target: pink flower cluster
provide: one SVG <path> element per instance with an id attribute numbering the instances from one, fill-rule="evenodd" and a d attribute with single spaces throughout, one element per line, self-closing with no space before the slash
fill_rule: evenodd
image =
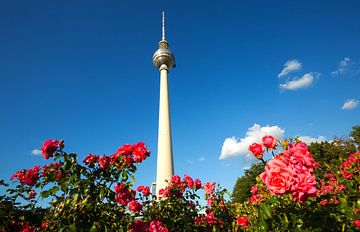
<path id="1" fill-rule="evenodd" d="M 142 220 L 137 220 L 130 226 L 129 231 L 132 232 L 168 232 L 168 229 L 159 221 L 152 221 L 149 223 L 147 223 Z"/>
<path id="2" fill-rule="evenodd" d="M 264 192 L 263 190 L 259 190 L 258 186 L 256 185 L 255 185 L 251 187 L 251 192 L 252 196 L 250 197 L 249 201 L 254 204 L 259 203 L 264 200 L 264 197 L 262 196 Z"/>
<path id="3" fill-rule="evenodd" d="M 43 145 L 41 151 L 42 149 L 42 155 L 43 155 L 45 159 L 47 159 L 53 156 L 56 150 L 58 149 L 59 145 L 59 141 L 57 140 L 46 140 Z"/>
<path id="4" fill-rule="evenodd" d="M 313 158 L 305 143 L 299 142 L 294 145 L 290 144 L 288 149 L 284 152 L 279 154 L 273 159 L 268 162 L 265 167 L 265 172 L 261 173 L 260 177 L 263 183 L 265 183 L 268 190 L 275 195 L 279 195 L 289 193 L 293 195 L 294 201 L 301 202 L 305 201 L 309 197 L 316 197 L 318 190 L 316 187 L 317 183 L 313 174 L 314 169 L 319 165 Z"/>
<path id="5" fill-rule="evenodd" d="M 125 206 L 130 202 L 135 200 L 135 198 L 136 192 L 123 183 L 117 183 L 114 187 L 114 189 L 117 195 L 115 197 L 115 201 L 116 201 L 123 206 Z M 137 207 L 134 207 L 134 208 L 135 209 Z M 134 206 L 136 205 L 132 205 Z"/>
<path id="6" fill-rule="evenodd" d="M 337 179 L 335 178 L 333 174 L 327 173 L 328 174 L 324 174 L 324 180 L 321 180 L 321 185 L 319 193 L 320 196 L 329 196 L 323 200 L 322 200 L 318 203 L 321 205 L 331 205 L 338 204 L 340 203 L 338 199 L 337 198 L 342 192 L 346 190 L 344 185 L 338 183 Z"/>
<path id="7" fill-rule="evenodd" d="M 264 146 L 268 149 L 273 149 L 275 148 L 277 144 L 277 140 L 274 136 L 270 135 L 267 135 L 262 138 L 262 142 L 261 144 L 257 143 L 254 143 L 249 146 L 248 150 L 253 153 L 256 158 L 258 159 L 262 159 L 263 157 L 264 150 L 263 146 Z"/>
<path id="8" fill-rule="evenodd" d="M 198 179 L 193 180 L 189 175 L 185 174 L 183 179 L 182 181 L 179 175 L 172 176 L 172 178 L 169 185 L 164 189 L 160 189 L 159 193 L 162 197 L 166 197 L 173 196 L 178 198 L 182 197 L 184 192 L 187 188 L 192 189 L 198 190 L 202 187 L 201 183 L 202 182 Z"/>
<path id="9" fill-rule="evenodd" d="M 196 217 L 195 220 L 195 224 L 199 226 L 205 223 L 211 226 L 215 225 L 219 225 L 217 226 L 222 227 L 223 223 L 222 220 L 216 218 L 214 214 L 214 212 L 207 212 L 207 214 L 204 218 Z"/>
<path id="10" fill-rule="evenodd" d="M 111 164 L 121 168 L 126 168 L 131 166 L 135 162 L 139 163 L 145 160 L 150 155 L 150 151 L 148 150 L 143 142 L 139 142 L 133 145 L 126 144 L 119 148 L 117 152 L 109 156 L 102 155 L 100 158 L 98 155 L 90 154 L 86 156 L 83 162 L 87 165 L 95 165 L 98 163 L 100 168 L 104 170 L 108 169 Z"/>
<path id="11" fill-rule="evenodd" d="M 34 168 L 26 170 L 20 170 L 11 176 L 10 180 L 12 180 L 15 178 L 16 178 L 21 182 L 19 183 L 30 185 L 28 186 L 32 186 L 36 184 L 39 178 L 39 176 L 40 166 L 35 166 Z"/>
<path id="12" fill-rule="evenodd" d="M 350 154 L 349 158 L 340 165 L 340 172 L 342 176 L 346 179 L 352 179 L 355 173 L 358 173 L 360 169 L 360 152 L 357 152 L 353 154 Z"/>

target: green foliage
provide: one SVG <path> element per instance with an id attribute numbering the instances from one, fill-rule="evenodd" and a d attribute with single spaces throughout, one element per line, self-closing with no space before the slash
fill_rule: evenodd
<path id="1" fill-rule="evenodd" d="M 256 178 L 264 169 L 264 164 L 262 163 L 253 163 L 250 168 L 245 170 L 244 172 L 244 176 L 242 176 L 238 178 L 234 187 L 232 195 L 232 199 L 234 202 L 238 202 L 240 203 L 245 201 L 248 200 L 251 195 L 251 194 L 250 190 L 252 186 L 256 184 Z"/>
<path id="2" fill-rule="evenodd" d="M 360 150 L 360 126 L 354 126 L 353 128 L 352 126 L 352 131 L 350 133 L 350 140 L 357 145 L 357 148 L 359 152 Z"/>

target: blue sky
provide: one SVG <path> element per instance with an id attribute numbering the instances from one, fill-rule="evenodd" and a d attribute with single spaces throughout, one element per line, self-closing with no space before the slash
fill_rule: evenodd
<path id="1" fill-rule="evenodd" d="M 161 11 L 166 10 L 166 28 L 169 44 L 176 57 L 177 67 L 170 72 L 169 84 L 175 170 L 179 175 L 188 174 L 206 181 L 214 181 L 231 190 L 238 176 L 254 161 L 243 152 L 241 143 L 257 136 L 267 130 L 278 131 L 283 137 L 302 136 L 331 140 L 335 136 L 347 136 L 352 126 L 360 124 L 360 13 L 360 1 L 301 1 L 85 1 L 15 1 L 5 0 L 0 2 L 0 179 L 6 179 L 17 170 L 47 163 L 41 156 L 32 154 L 33 150 L 40 148 L 45 139 L 64 139 L 67 152 L 77 152 L 81 158 L 90 153 L 111 155 L 122 144 L 144 141 L 152 152 L 151 157 L 142 164 L 137 175 L 137 184 L 150 184 L 155 180 L 157 139 L 159 83 L 159 74 L 152 64 L 152 56 L 161 37 Z M 219 159 L 226 141 L 232 141 L 230 151 Z"/>

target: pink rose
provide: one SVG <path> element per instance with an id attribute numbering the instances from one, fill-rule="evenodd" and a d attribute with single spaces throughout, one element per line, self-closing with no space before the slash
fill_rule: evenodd
<path id="1" fill-rule="evenodd" d="M 209 195 L 213 193 L 215 189 L 215 182 L 209 182 L 205 183 L 203 187 L 207 195 Z"/>
<path id="2" fill-rule="evenodd" d="M 264 136 L 262 139 L 263 145 L 264 145 L 268 148 L 272 148 L 271 149 L 275 148 L 277 144 L 277 140 L 274 136 L 270 135 L 266 135 L 268 136 Z"/>
<path id="3" fill-rule="evenodd" d="M 295 172 L 290 168 L 282 161 L 277 159 L 273 159 L 267 163 L 265 167 L 265 172 L 261 173 L 260 176 L 262 182 L 266 184 L 268 190 L 272 193 L 276 195 L 287 193 L 291 190 L 292 185 L 294 181 Z"/>
<path id="4" fill-rule="evenodd" d="M 296 149 L 302 150 L 304 152 L 308 151 L 308 146 L 303 142 L 299 142 L 295 144 L 294 147 Z"/>
<path id="5" fill-rule="evenodd" d="M 298 202 L 302 202 L 306 201 L 308 197 L 312 197 L 316 198 L 318 191 L 316 187 L 317 181 L 316 183 L 315 176 L 309 173 L 298 173 L 295 179 L 296 184 L 294 184 L 293 189 L 293 194 L 294 200 Z"/>
<path id="6" fill-rule="evenodd" d="M 252 152 L 256 158 L 261 159 L 263 156 L 264 151 L 262 145 L 261 145 L 257 143 L 253 143 L 253 144 L 249 146 L 248 150 Z"/>
<path id="7" fill-rule="evenodd" d="M 42 147 L 42 153 L 45 159 L 47 159 L 53 156 L 54 153 L 57 149 L 59 145 L 59 141 L 57 140 L 49 140 L 45 141 Z"/>

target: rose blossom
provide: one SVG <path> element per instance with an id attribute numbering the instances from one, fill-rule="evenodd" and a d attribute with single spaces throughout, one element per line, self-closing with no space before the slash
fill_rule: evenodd
<path id="1" fill-rule="evenodd" d="M 293 177 L 296 173 L 290 168 L 281 160 L 275 159 L 273 159 L 267 163 L 265 167 L 265 172 L 261 173 L 260 176 L 262 182 L 266 184 L 268 190 L 274 194 L 277 195 L 287 193 L 291 190 L 292 185 L 294 181 Z"/>
<path id="2" fill-rule="evenodd" d="M 144 196 L 149 196 L 150 192 L 150 188 L 147 186 L 139 186 L 137 189 L 137 191 L 141 192 Z"/>
<path id="3" fill-rule="evenodd" d="M 196 190 L 200 189 L 202 185 L 201 180 L 197 179 L 195 179 L 194 182 Z"/>
<path id="4" fill-rule="evenodd" d="M 210 225 L 212 225 L 217 223 L 217 220 L 214 215 L 214 212 L 213 212 L 209 213 L 209 214 L 205 216 L 205 221 Z"/>
<path id="5" fill-rule="evenodd" d="M 148 150 L 143 142 L 139 142 L 133 146 L 133 152 L 134 161 L 137 162 L 141 162 L 147 158 L 149 155 L 150 157 L 150 151 Z"/>
<path id="6" fill-rule="evenodd" d="M 57 149 L 59 145 L 59 141 L 57 140 L 48 140 L 46 141 L 45 141 L 41 149 L 42 151 L 42 153 L 45 159 L 47 159 L 53 156 L 54 153 Z"/>
<path id="7" fill-rule="evenodd" d="M 252 152 L 256 158 L 261 159 L 263 156 L 264 151 L 262 145 L 261 145 L 257 143 L 254 143 L 248 147 L 248 150 Z"/>
<path id="8" fill-rule="evenodd" d="M 193 180 L 189 175 L 185 174 L 184 177 L 184 179 L 186 183 L 188 188 L 193 188 L 194 186 L 194 181 Z"/>
<path id="9" fill-rule="evenodd" d="M 215 189 L 215 182 L 209 182 L 205 183 L 203 187 L 207 195 L 209 195 L 213 193 Z"/>
<path id="10" fill-rule="evenodd" d="M 92 163 L 96 163 L 99 159 L 99 156 L 97 155 L 92 154 L 88 154 L 83 161 L 84 164 L 88 165 Z"/>
<path id="11" fill-rule="evenodd" d="M 138 201 L 134 200 L 130 202 L 128 207 L 129 207 L 130 210 L 134 212 L 139 212 L 142 208 L 143 207 L 142 204 L 141 205 Z"/>
<path id="12" fill-rule="evenodd" d="M 354 227 L 357 229 L 360 229 L 360 220 L 359 219 L 355 219 L 357 220 L 354 220 L 353 225 L 354 223 Z"/>
<path id="13" fill-rule="evenodd" d="M 267 135 L 262 138 L 263 146 L 264 144 L 267 148 L 271 148 L 271 149 L 275 148 L 277 144 L 277 140 L 274 136 L 270 135 Z"/>
<path id="14" fill-rule="evenodd" d="M 35 185 L 39 178 L 39 176 L 40 166 L 35 166 L 34 168 L 26 170 L 20 170 L 11 176 L 10 180 L 17 178 L 20 182 L 20 183 L 29 185 L 30 186 L 31 186 Z"/>
<path id="15" fill-rule="evenodd" d="M 149 232 L 168 232 L 168 229 L 159 221 L 151 221 L 148 229 Z"/>
<path id="16" fill-rule="evenodd" d="M 243 227 L 244 228 L 250 228 L 249 224 L 248 226 L 248 221 L 247 217 L 243 216 L 242 217 L 238 217 L 237 219 L 237 223 Z"/>
<path id="17" fill-rule="evenodd" d="M 98 160 L 100 168 L 102 169 L 106 169 L 110 167 L 110 158 L 108 156 L 102 155 Z"/>
<path id="18" fill-rule="evenodd" d="M 146 231 L 146 223 L 142 220 L 140 220 L 142 219 L 138 220 L 132 223 L 132 224 L 129 229 L 132 232 L 141 232 Z"/>

